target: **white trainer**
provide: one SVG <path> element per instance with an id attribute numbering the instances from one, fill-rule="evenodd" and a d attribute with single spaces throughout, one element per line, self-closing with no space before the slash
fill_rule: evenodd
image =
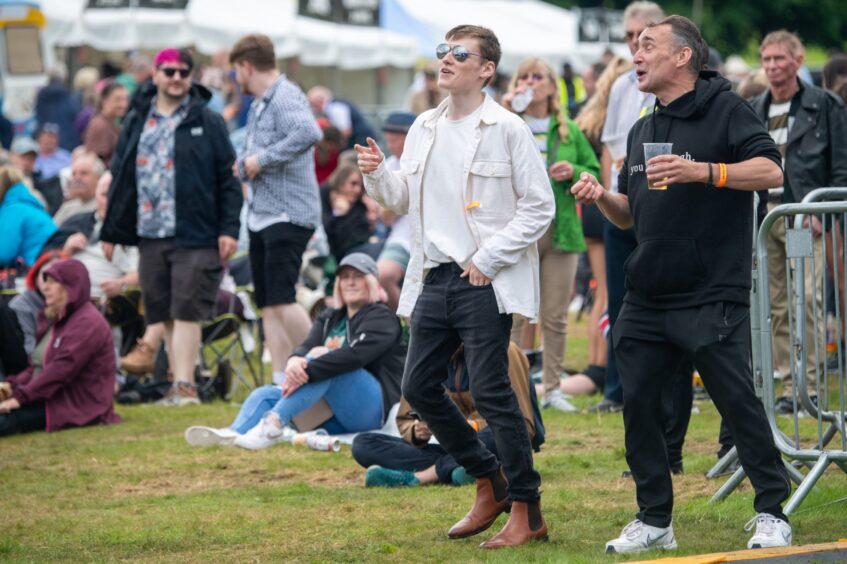
<path id="1" fill-rule="evenodd" d="M 184 434 L 186 441 L 192 446 L 200 447 L 215 446 L 232 446 L 235 439 L 240 435 L 236 432 L 228 428 L 215 428 L 204 426 L 192 426 L 187 429 Z"/>
<path id="2" fill-rule="evenodd" d="M 746 548 L 750 549 L 767 548 L 789 546 L 792 544 L 792 531 L 791 526 L 787 522 L 768 513 L 760 513 L 749 521 L 745 527 L 745 531 L 750 531 L 755 523 L 756 531 L 749 541 Z"/>
<path id="3" fill-rule="evenodd" d="M 252 450 L 258 450 L 266 448 L 282 442 L 291 442 L 294 434 L 296 434 L 292 429 L 286 426 L 282 426 L 276 413 L 269 413 L 264 416 L 260 422 L 246 433 L 237 437 L 233 443 L 236 446 Z"/>
<path id="4" fill-rule="evenodd" d="M 625 553 L 634 553 L 659 548 L 667 550 L 677 549 L 678 546 L 674 536 L 672 525 L 662 528 L 648 525 L 636 519 L 624 527 L 620 536 L 608 542 L 605 548 L 606 554 Z"/>
<path id="5" fill-rule="evenodd" d="M 578 410 L 559 389 L 544 394 L 541 404 L 542 408 L 552 408 L 564 412 L 571 413 L 578 412 Z"/>

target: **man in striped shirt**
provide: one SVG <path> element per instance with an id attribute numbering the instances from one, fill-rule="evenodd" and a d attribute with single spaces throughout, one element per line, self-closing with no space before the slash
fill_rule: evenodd
<path id="1" fill-rule="evenodd" d="M 313 147 L 323 137 L 302 90 L 277 70 L 273 45 L 266 35 L 252 34 L 241 38 L 230 51 L 230 62 L 236 70 L 236 79 L 244 92 L 256 96 L 248 114 L 247 135 L 244 152 L 237 161 L 237 174 L 249 187 L 249 210 L 247 222 L 250 235 L 250 258 L 257 305 L 261 308 L 265 336 L 271 356 L 274 383 L 282 383 L 286 362 L 294 347 L 303 341 L 309 331 L 310 323 L 305 311 L 295 301 L 295 288 L 305 248 L 321 218 L 320 202 L 314 164 Z"/>

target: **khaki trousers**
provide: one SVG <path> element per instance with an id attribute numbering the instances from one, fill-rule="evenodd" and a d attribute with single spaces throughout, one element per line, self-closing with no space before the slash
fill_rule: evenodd
<path id="1" fill-rule="evenodd" d="M 774 366 L 785 376 L 782 395 L 790 397 L 793 393 L 793 371 L 790 365 L 791 339 L 789 335 L 788 310 L 793 300 L 789 300 L 789 296 L 794 294 L 793 287 L 790 295 L 786 286 L 786 236 L 784 220 L 780 219 L 771 228 L 768 239 L 768 250 L 769 258 L 768 267 L 771 303 L 772 335 L 774 358 Z M 826 267 L 823 262 L 821 237 L 816 237 L 813 242 L 814 259 L 816 279 L 812 277 L 812 265 L 810 259 L 806 259 L 805 271 L 806 349 L 806 386 L 811 396 L 816 394 L 816 376 L 814 318 L 814 306 L 818 309 L 818 350 L 821 358 L 825 358 L 825 343 L 823 336 L 825 325 L 821 293 L 822 277 Z M 769 211 L 779 204 L 770 202 L 767 207 Z M 793 322 L 796 330 L 796 315 L 792 309 Z M 812 294 L 814 289 L 818 289 L 814 298 Z M 813 300 L 817 301 L 816 307 Z"/>
<path id="2" fill-rule="evenodd" d="M 543 365 L 543 386 L 545 393 L 558 389 L 563 368 L 567 329 L 567 311 L 570 301 L 579 259 L 579 253 L 557 251 L 553 248 L 552 225 L 537 243 L 540 262 L 540 321 L 542 329 L 543 347 L 542 361 Z M 511 336 L 513 342 L 520 344 L 521 335 L 526 319 L 514 314 Z"/>

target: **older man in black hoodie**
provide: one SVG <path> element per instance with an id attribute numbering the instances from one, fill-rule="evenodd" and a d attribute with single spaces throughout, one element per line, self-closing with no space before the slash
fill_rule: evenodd
<path id="1" fill-rule="evenodd" d="M 584 203 L 596 202 L 611 221 L 623 228 L 634 225 L 638 244 L 625 265 L 628 291 L 613 336 L 624 394 L 624 416 L 627 459 L 637 486 L 638 518 L 625 527 L 620 537 L 607 543 L 606 552 L 633 552 L 654 548 L 672 549 L 677 547 L 671 523 L 673 500 L 672 485 L 662 434 L 660 402 L 663 381 L 670 378 L 686 353 L 692 357 L 717 407 L 734 436 L 741 462 L 755 489 L 756 533 L 747 544 L 749 548 L 790 545 L 792 532 L 780 505 L 790 494 L 790 484 L 760 402 L 755 396 L 751 371 L 749 296 L 751 285 L 752 191 L 781 185 L 780 153 L 750 106 L 731 91 L 729 82 L 711 72 L 700 72 L 709 54 L 696 25 L 682 16 L 670 16 L 642 32 L 634 60 L 639 89 L 654 93 L 658 99 L 654 111 L 637 122 L 629 132 L 627 158 L 619 177 L 619 195 L 606 192 L 596 179 L 584 173 L 571 190 Z M 654 157 L 645 163 L 643 143 L 673 142 L 673 154 Z"/>

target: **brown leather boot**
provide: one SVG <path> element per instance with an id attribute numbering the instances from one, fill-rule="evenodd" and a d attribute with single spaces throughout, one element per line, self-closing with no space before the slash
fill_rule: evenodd
<path id="1" fill-rule="evenodd" d="M 478 478 L 476 482 L 477 487 L 474 505 L 464 518 L 454 525 L 448 532 L 448 537 L 454 539 L 465 538 L 479 533 L 489 528 L 501 513 L 508 511 L 510 502 L 506 490 L 507 481 L 501 467 L 494 478 Z M 502 497 L 498 498 L 495 490 L 500 491 Z M 495 486 L 493 479 L 499 481 Z"/>
<path id="2" fill-rule="evenodd" d="M 155 352 L 152 347 L 142 340 L 138 340 L 136 346 L 125 356 L 120 358 L 120 366 L 124 371 L 136 374 L 141 374 L 152 373 L 154 369 L 154 360 Z"/>
<path id="3" fill-rule="evenodd" d="M 531 503 L 518 501 L 513 501 L 510 517 L 502 530 L 490 539 L 482 543 L 480 547 L 491 549 L 525 544 L 532 540 L 548 541 L 548 529 L 540 512 L 540 502 Z"/>

